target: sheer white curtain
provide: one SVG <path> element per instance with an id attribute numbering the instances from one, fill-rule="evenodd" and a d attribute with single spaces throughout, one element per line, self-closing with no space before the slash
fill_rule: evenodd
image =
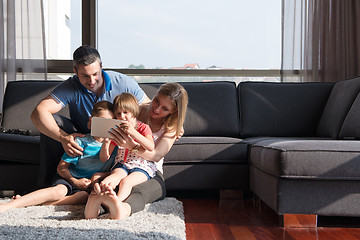
<path id="1" fill-rule="evenodd" d="M 3 95 L 7 82 L 21 80 L 47 80 L 46 65 L 44 21 L 43 0 L 0 0 L 0 102 L 0 112 L 2 112 Z"/>
<path id="2" fill-rule="evenodd" d="M 283 0 L 283 20 L 282 32 L 283 36 L 282 57 L 282 81 L 319 82 L 334 82 L 346 79 L 360 75 L 360 22 L 358 16 L 360 16 L 360 0 L 348 0 L 344 1 L 334 0 Z"/>

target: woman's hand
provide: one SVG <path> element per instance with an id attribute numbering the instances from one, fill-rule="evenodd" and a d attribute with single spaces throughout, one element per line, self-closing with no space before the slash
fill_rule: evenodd
<path id="1" fill-rule="evenodd" d="M 179 134 L 176 138 L 176 142 L 177 141 L 184 135 L 185 131 L 183 127 L 182 128 Z"/>
<path id="2" fill-rule="evenodd" d="M 122 122 L 119 126 L 120 128 L 120 129 L 124 131 L 126 133 L 131 136 L 133 136 L 137 131 L 131 123 L 127 121 Z"/>
<path id="3" fill-rule="evenodd" d="M 124 131 L 119 127 L 115 128 L 112 128 L 110 131 L 111 137 L 112 135 L 112 140 L 119 146 L 129 149 L 132 149 L 137 145 L 133 139 Z"/>

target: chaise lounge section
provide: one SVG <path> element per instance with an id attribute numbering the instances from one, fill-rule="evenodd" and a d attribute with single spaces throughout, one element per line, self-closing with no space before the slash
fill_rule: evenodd
<path id="1" fill-rule="evenodd" d="M 297 122 L 289 122 L 288 127 L 292 126 L 299 133 L 305 133 L 296 135 L 292 132 L 271 135 L 267 138 L 258 138 L 253 142 L 249 156 L 250 168 L 250 189 L 280 215 L 295 214 L 335 216 L 360 216 L 360 209 L 356 203 L 360 200 L 360 189 L 359 185 L 360 175 L 360 155 L 359 128 L 360 78 L 337 82 L 332 88 L 329 97 L 325 97 L 323 103 L 326 103 L 319 119 L 316 128 L 310 126 L 306 128 L 314 130 L 307 133 L 305 129 L 297 129 Z M 308 115 L 313 111 L 303 111 L 304 115 Z M 295 104 L 290 104 L 295 108 L 300 107 Z M 323 95 L 321 91 L 317 91 L 319 95 Z M 309 107 L 314 108 L 309 101 Z M 285 113 L 285 108 L 280 111 Z"/>

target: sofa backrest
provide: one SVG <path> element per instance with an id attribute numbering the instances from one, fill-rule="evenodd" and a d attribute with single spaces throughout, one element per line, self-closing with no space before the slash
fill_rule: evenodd
<path id="1" fill-rule="evenodd" d="M 356 98 L 360 91 L 360 77 L 351 79 L 340 81 L 335 84 L 332 90 L 321 117 L 317 130 L 317 136 L 322 137 L 330 137 L 336 139 L 339 137 L 339 133 L 346 117 Z"/>
<path id="2" fill-rule="evenodd" d="M 13 81 L 7 83 L 6 89 L 4 94 L 3 109 L 2 128 L 5 130 L 17 129 L 25 130 L 29 130 L 30 135 L 40 135 L 40 133 L 31 121 L 30 116 L 33 110 L 38 103 L 49 94 L 51 90 L 55 88 L 56 85 L 60 83 L 60 81 Z M 66 109 L 62 109 L 60 114 L 67 116 Z"/>
<path id="3" fill-rule="evenodd" d="M 189 103 L 186 118 L 184 125 L 185 132 L 185 136 L 216 136 L 237 137 L 239 133 L 238 103 L 237 102 L 236 84 L 233 82 L 220 81 L 218 82 L 187 82 L 179 83 L 188 91 Z M 143 84 L 140 84 L 141 87 L 152 100 L 161 84 L 161 83 L 147 83 Z"/>
<path id="4" fill-rule="evenodd" d="M 181 83 L 187 91 L 189 96 L 189 103 L 188 110 L 184 126 L 186 136 L 223 136 L 236 137 L 239 133 L 238 104 L 236 100 L 236 86 L 234 82 L 187 82 Z M 15 81 L 7 83 L 3 104 L 3 110 L 2 127 L 4 130 L 15 129 L 20 129 L 29 130 L 31 135 L 41 135 L 30 119 L 31 113 L 37 104 L 51 92 L 61 81 Z M 142 83 L 140 85 L 151 99 L 154 96 L 162 83 Z M 64 116 L 69 117 L 67 106 L 58 113 Z"/>
<path id="5" fill-rule="evenodd" d="M 282 83 L 260 82 L 241 82 L 238 86 L 241 124 L 240 133 L 242 137 L 254 137 L 258 136 L 281 137 L 311 137 L 315 136 L 320 117 L 334 84 L 332 83 Z"/>

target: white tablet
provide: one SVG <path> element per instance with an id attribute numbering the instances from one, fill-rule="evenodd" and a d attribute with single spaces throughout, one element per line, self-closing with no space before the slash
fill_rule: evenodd
<path id="1" fill-rule="evenodd" d="M 111 135 L 107 132 L 109 132 L 111 128 L 113 128 L 123 122 L 123 120 L 111 119 L 96 117 L 92 117 L 91 122 L 91 136 L 96 137 L 111 137 Z"/>

